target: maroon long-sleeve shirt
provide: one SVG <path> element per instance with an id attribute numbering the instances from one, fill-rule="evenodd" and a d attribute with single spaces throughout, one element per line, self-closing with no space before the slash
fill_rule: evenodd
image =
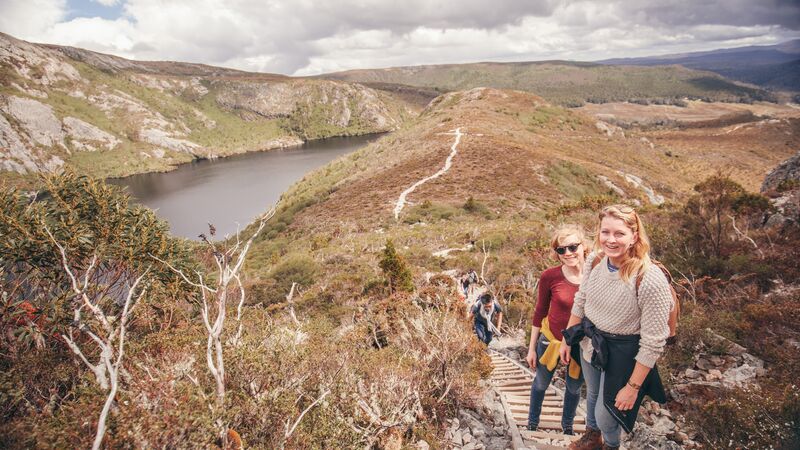
<path id="1" fill-rule="evenodd" d="M 568 281 L 563 274 L 561 266 L 557 266 L 545 270 L 540 277 L 537 301 L 533 317 L 533 326 L 540 327 L 544 317 L 548 317 L 551 331 L 558 341 L 562 339 L 562 331 L 568 323 L 575 295 L 580 286 Z"/>

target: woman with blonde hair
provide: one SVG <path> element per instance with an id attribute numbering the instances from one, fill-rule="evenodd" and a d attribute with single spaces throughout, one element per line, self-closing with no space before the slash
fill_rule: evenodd
<path id="1" fill-rule="evenodd" d="M 533 317 L 530 344 L 526 360 L 535 373 L 535 377 L 531 386 L 528 425 L 528 430 L 536 430 L 539 424 L 545 393 L 550 384 L 557 365 L 563 330 L 569 320 L 575 294 L 578 290 L 585 258 L 588 248 L 583 229 L 575 225 L 563 225 L 554 231 L 550 244 L 553 256 L 561 263 L 542 272 L 538 286 L 537 301 Z M 564 434 L 573 434 L 573 422 L 580 399 L 580 388 L 583 382 L 578 363 L 573 361 L 567 375 L 561 424 Z"/>
<path id="2" fill-rule="evenodd" d="M 579 291 L 575 296 L 573 308 L 559 353 L 562 362 L 567 363 L 574 358 L 579 358 L 587 389 L 587 430 L 580 440 L 573 443 L 569 448 L 574 450 L 619 449 L 621 429 L 631 432 L 642 400 L 645 394 L 662 403 L 667 400 L 655 364 L 664 349 L 669 332 L 668 320 L 673 304 L 672 294 L 666 277 L 659 267 L 652 263 L 649 255 L 650 245 L 643 223 L 633 208 L 625 205 L 614 205 L 601 209 L 593 252 L 587 257 Z M 575 345 L 574 351 L 570 352 L 571 345 Z"/>

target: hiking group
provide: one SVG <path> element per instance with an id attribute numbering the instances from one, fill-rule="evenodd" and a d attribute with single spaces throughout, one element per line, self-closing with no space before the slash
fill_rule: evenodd
<path id="1" fill-rule="evenodd" d="M 535 374 L 530 393 L 530 403 L 527 428 L 532 431 L 538 428 L 544 398 L 559 362 L 566 366 L 566 382 L 561 423 L 564 434 L 573 434 L 573 424 L 581 394 L 581 386 L 586 383 L 586 432 L 569 446 L 571 450 L 619 449 L 622 429 L 631 433 L 644 395 L 664 404 L 666 398 L 656 364 L 668 341 L 674 334 L 678 311 L 678 304 L 668 271 L 649 255 L 650 243 L 642 221 L 633 208 L 625 205 L 614 205 L 603 208 L 598 215 L 595 240 L 590 245 L 582 228 L 575 225 L 563 225 L 554 232 L 550 243 L 557 265 L 542 272 L 538 286 L 537 301 L 533 317 L 527 362 Z M 488 345 L 502 323 L 502 310 L 489 294 L 482 294 L 470 310 L 477 336 Z M 498 326 L 492 324 L 492 315 L 498 315 Z"/>

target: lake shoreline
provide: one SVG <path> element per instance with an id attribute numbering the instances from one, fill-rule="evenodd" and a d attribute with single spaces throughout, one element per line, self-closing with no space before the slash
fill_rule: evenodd
<path id="1" fill-rule="evenodd" d="M 388 135 L 394 131 L 381 131 L 359 134 L 350 134 L 330 136 L 321 138 L 305 140 L 299 143 L 291 145 L 262 148 L 252 149 L 247 149 L 240 152 L 230 153 L 218 156 L 210 157 L 196 157 L 188 161 L 183 161 L 171 164 L 162 169 L 147 170 L 141 171 L 133 171 L 125 175 L 119 176 L 112 176 L 101 178 L 105 182 L 109 182 L 120 181 L 135 176 L 147 174 L 163 174 L 173 172 L 187 165 L 195 164 L 199 162 L 225 160 L 231 158 L 258 153 L 262 153 L 286 150 L 297 148 L 301 148 L 302 146 L 334 139 Z M 289 138 L 294 136 L 285 136 Z"/>
<path id="2" fill-rule="evenodd" d="M 383 137 L 386 133 L 372 133 L 358 136 L 342 136 L 308 141 L 302 145 L 264 151 L 249 152 L 222 158 L 193 160 L 190 164 L 182 164 L 167 172 L 149 172 L 118 178 L 107 178 L 106 182 L 123 188 L 131 197 L 133 202 L 154 210 L 158 217 L 169 223 L 171 234 L 176 237 L 195 239 L 208 223 L 214 224 L 220 235 L 235 233 L 237 228 L 244 227 L 278 201 L 286 191 L 308 174 Z"/>

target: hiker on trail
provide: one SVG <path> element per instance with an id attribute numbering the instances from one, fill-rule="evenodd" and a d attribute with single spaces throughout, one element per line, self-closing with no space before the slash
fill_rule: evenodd
<path id="1" fill-rule="evenodd" d="M 462 279 L 462 287 L 464 294 L 465 298 L 469 298 L 469 296 L 478 280 L 478 276 L 474 269 L 471 269 Z"/>
<path id="2" fill-rule="evenodd" d="M 570 318 L 559 353 L 563 364 L 579 358 L 587 389 L 587 430 L 580 440 L 571 444 L 569 449 L 619 449 L 621 430 L 631 433 L 644 394 L 663 404 L 667 399 L 655 364 L 664 350 L 669 331 L 668 320 L 673 303 L 670 285 L 661 269 L 652 262 L 649 255 L 650 243 L 641 220 L 633 208 L 625 205 L 614 205 L 605 208 L 600 212 L 594 251 L 587 257 L 579 290 L 575 296 Z"/>
<path id="3" fill-rule="evenodd" d="M 478 338 L 487 345 L 491 342 L 495 334 L 500 334 L 499 330 L 502 325 L 502 318 L 503 314 L 501 306 L 493 299 L 492 294 L 485 293 L 480 296 L 471 309 L 469 313 L 468 320 L 474 319 L 474 329 Z M 493 319 L 495 315 L 497 318 L 497 327 L 493 323 Z"/>
<path id="4" fill-rule="evenodd" d="M 530 403 L 527 429 L 533 431 L 538 428 L 545 394 L 550 384 L 558 362 L 562 336 L 561 331 L 566 328 L 573 305 L 574 295 L 578 290 L 582 275 L 585 258 L 588 248 L 583 229 L 575 225 L 563 225 L 555 231 L 551 240 L 553 255 L 561 263 L 542 272 L 538 286 L 537 302 L 533 317 L 530 343 L 526 361 L 535 374 L 530 393 Z M 564 434 L 573 435 L 573 422 L 580 399 L 580 390 L 583 380 L 578 361 L 571 361 L 567 373 L 561 424 Z"/>

